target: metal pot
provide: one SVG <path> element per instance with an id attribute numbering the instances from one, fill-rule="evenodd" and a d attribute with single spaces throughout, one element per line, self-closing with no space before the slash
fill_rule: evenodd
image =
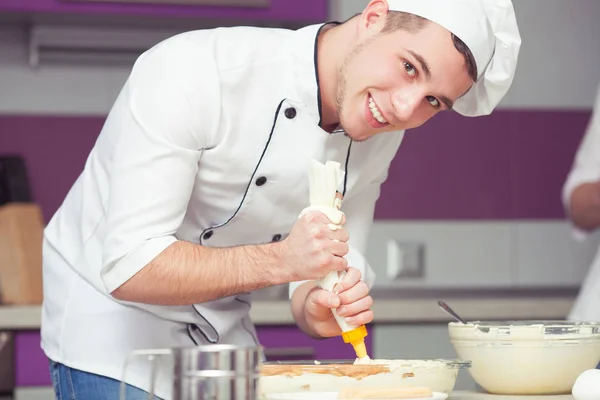
<path id="1" fill-rule="evenodd" d="M 254 400 L 258 399 L 257 390 L 262 359 L 262 347 L 249 347 L 230 345 L 202 345 L 204 346 L 153 350 L 142 350 L 134 352 L 127 357 L 124 367 L 120 395 L 120 400 L 127 400 L 125 392 L 126 388 L 125 378 L 128 366 L 134 358 L 144 357 L 151 364 L 149 399 L 154 399 L 158 364 L 168 358 L 173 362 L 172 377 L 172 400 Z"/>

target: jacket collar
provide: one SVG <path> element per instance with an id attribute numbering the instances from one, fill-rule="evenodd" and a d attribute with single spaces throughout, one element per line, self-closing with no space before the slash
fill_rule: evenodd
<path id="1" fill-rule="evenodd" d="M 319 79 L 317 66 L 318 56 L 318 38 L 323 29 L 331 24 L 340 24 L 337 22 L 327 22 L 327 23 L 311 25 L 301 28 L 294 32 L 291 50 L 293 63 L 292 68 L 294 76 L 295 86 L 300 101 L 304 104 L 308 111 L 311 118 L 320 126 L 321 122 L 321 98 L 319 84 Z"/>

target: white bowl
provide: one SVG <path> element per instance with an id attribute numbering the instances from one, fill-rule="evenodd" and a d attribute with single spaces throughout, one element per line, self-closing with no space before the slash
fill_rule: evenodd
<path id="1" fill-rule="evenodd" d="M 461 359 L 471 361 L 469 372 L 475 381 L 489 393 L 515 395 L 544 395 L 569 394 L 577 377 L 584 371 L 596 367 L 600 361 L 600 323 L 573 323 L 562 321 L 491 321 L 487 322 L 473 321 L 466 324 L 454 322 L 449 323 L 449 332 L 450 340 L 456 352 Z"/>

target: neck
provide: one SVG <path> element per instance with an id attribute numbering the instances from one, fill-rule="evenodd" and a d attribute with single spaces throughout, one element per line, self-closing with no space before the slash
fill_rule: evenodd
<path id="1" fill-rule="evenodd" d="M 335 130 L 338 126 L 340 121 L 337 104 L 338 75 L 347 54 L 349 54 L 355 30 L 356 21 L 350 20 L 343 24 L 332 27 L 324 27 L 319 36 L 318 43 L 317 69 L 319 78 L 319 87 L 321 99 L 321 127 L 328 132 Z"/>

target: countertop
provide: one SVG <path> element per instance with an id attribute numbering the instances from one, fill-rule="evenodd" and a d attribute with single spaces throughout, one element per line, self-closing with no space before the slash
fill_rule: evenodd
<path id="1" fill-rule="evenodd" d="M 417 288 L 377 287 L 370 292 L 373 298 L 374 324 L 381 324 L 445 323 L 451 319 L 437 305 L 437 300 L 444 300 L 464 318 L 470 320 L 543 319 L 565 319 L 573 304 L 579 289 L 573 288 L 484 288 L 480 289 L 464 288 Z M 253 297 L 251 316 L 255 324 L 261 325 L 293 324 L 286 287 L 277 287 L 257 292 Z M 41 309 L 40 305 L 22 306 L 0 305 L 0 330 L 39 329 L 41 320 Z"/>
<path id="2" fill-rule="evenodd" d="M 453 391 L 448 398 L 448 400 L 519 400 L 523 399 L 530 400 L 572 400 L 574 399 L 572 395 L 539 396 L 517 396 L 495 395 L 484 393 L 469 391 Z"/>

